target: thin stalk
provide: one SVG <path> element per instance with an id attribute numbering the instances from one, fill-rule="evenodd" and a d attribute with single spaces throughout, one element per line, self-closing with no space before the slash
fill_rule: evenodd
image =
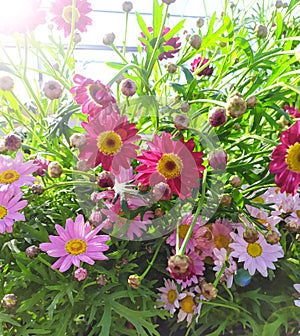
<path id="1" fill-rule="evenodd" d="M 161 239 L 160 243 L 159 244 L 156 249 L 154 254 L 146 269 L 140 277 L 140 280 L 143 280 L 150 270 L 154 263 L 158 254 L 162 244 L 164 240 L 165 239 Z"/>

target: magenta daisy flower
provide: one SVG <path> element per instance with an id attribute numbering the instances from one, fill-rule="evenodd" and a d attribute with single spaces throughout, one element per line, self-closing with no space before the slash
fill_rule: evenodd
<path id="1" fill-rule="evenodd" d="M 201 57 L 197 57 L 199 58 L 195 58 L 191 64 L 191 70 L 193 73 L 195 72 L 201 67 L 208 63 L 209 60 L 208 59 L 204 59 Z M 208 66 L 207 67 L 203 69 L 203 70 L 196 74 L 199 76 L 203 75 L 204 76 L 211 76 L 213 72 L 213 68 Z"/>
<path id="2" fill-rule="evenodd" d="M 93 80 L 85 77 L 81 75 L 76 74 L 73 79 L 76 85 L 71 88 L 70 92 L 75 95 L 74 100 L 78 103 L 76 104 L 82 105 L 82 112 L 92 117 L 96 116 L 102 110 L 104 114 L 119 113 L 119 110 L 115 100 L 111 93 L 109 85 L 105 85 L 98 80 Z"/>
<path id="3" fill-rule="evenodd" d="M 291 106 L 287 104 L 284 105 L 284 110 L 289 114 L 290 114 L 292 118 L 299 118 L 300 116 L 299 109 L 294 107 L 295 106 Z"/>
<path id="4" fill-rule="evenodd" d="M 31 174 L 35 172 L 38 168 L 38 166 L 34 164 L 32 160 L 28 161 L 24 163 L 22 153 L 18 152 L 16 155 L 15 159 L 10 158 L 12 157 L 0 155 L 0 191 L 6 190 L 11 186 L 17 187 L 21 187 L 25 185 L 32 185 L 36 179 Z"/>
<path id="5" fill-rule="evenodd" d="M 96 167 L 101 164 L 103 169 L 107 171 L 111 171 L 117 175 L 120 171 L 120 166 L 126 169 L 130 169 L 130 159 L 136 157 L 138 147 L 132 143 L 140 139 L 136 134 L 138 131 L 135 124 L 127 122 L 127 117 L 114 114 L 106 116 L 100 114 L 87 123 L 82 124 L 83 128 L 87 131 L 86 137 L 87 141 L 86 145 L 80 150 L 79 159 L 87 159 L 87 166 L 92 167 Z"/>
<path id="6" fill-rule="evenodd" d="M 178 230 L 179 228 L 180 247 L 185 237 L 194 218 L 194 216 L 190 213 L 186 215 L 180 220 Z M 198 218 L 196 222 L 191 236 L 188 242 L 185 253 L 196 250 L 195 249 L 195 242 L 194 237 L 195 233 L 198 229 L 200 226 L 200 219 Z M 176 246 L 176 242 L 177 230 L 175 229 L 173 233 L 167 238 L 166 243 L 167 243 L 171 246 Z"/>
<path id="7" fill-rule="evenodd" d="M 158 58 L 160 61 L 164 59 L 174 58 L 174 54 L 178 53 L 181 45 L 181 42 L 179 42 L 180 37 L 173 37 L 168 40 L 164 42 L 163 41 L 162 47 L 164 46 L 168 46 L 173 48 L 173 49 L 163 52 L 158 56 Z M 170 30 L 170 28 L 169 27 L 165 27 L 163 30 L 162 35 L 163 36 L 167 34 Z M 153 32 L 153 28 L 152 27 L 148 27 L 148 31 L 151 33 Z M 142 32 L 141 34 L 144 39 L 145 37 L 145 36 Z"/>
<path id="8" fill-rule="evenodd" d="M 24 33 L 32 31 L 40 24 L 45 23 L 45 11 L 41 11 L 40 8 L 41 0 L 29 0 L 25 1 L 15 0 L 11 0 L 9 1 L 2 1 L 0 7 L 0 33 L 8 34 L 19 33 Z M 4 6 L 4 8 L 1 7 Z"/>
<path id="9" fill-rule="evenodd" d="M 281 192 L 287 191 L 286 192 L 294 194 L 297 192 L 300 181 L 300 159 L 299 161 L 300 153 L 300 121 L 298 121 L 288 129 L 282 132 L 280 136 L 281 144 L 276 147 L 272 153 L 271 156 L 272 161 L 270 163 L 270 173 L 275 174 L 275 182 L 280 188 Z"/>
<path id="10" fill-rule="evenodd" d="M 15 220 L 22 221 L 26 220 L 24 214 L 18 212 L 27 206 L 27 200 L 22 200 L 23 194 L 19 188 L 11 187 L 4 191 L 0 191 L 0 232 L 1 234 L 5 232 L 11 233 Z"/>
<path id="11" fill-rule="evenodd" d="M 169 133 L 163 132 L 162 136 L 154 135 L 154 139 L 153 142 L 149 141 L 148 144 L 151 149 L 147 151 L 143 150 L 141 155 L 136 158 L 143 164 L 135 168 L 138 173 L 137 181 L 139 181 L 144 185 L 155 185 L 161 182 L 167 183 L 173 192 L 175 192 L 182 199 L 184 199 L 191 196 L 191 190 L 198 187 L 200 177 L 202 176 L 201 173 L 205 168 L 202 164 L 203 160 L 202 161 L 203 152 L 193 152 L 195 145 L 193 138 L 184 143 L 183 138 L 179 141 L 172 140 Z"/>
<path id="12" fill-rule="evenodd" d="M 166 310 L 170 312 L 171 316 L 173 316 L 173 315 L 179 307 L 179 303 L 178 298 L 179 294 L 175 282 L 172 280 L 164 279 L 164 281 L 165 287 L 161 287 L 157 289 L 162 293 L 159 294 L 160 298 L 156 301 L 162 305 L 157 306 L 157 308 L 161 308 L 162 307 Z"/>
<path id="13" fill-rule="evenodd" d="M 267 268 L 276 269 L 273 263 L 284 256 L 283 250 L 280 244 L 271 245 L 267 243 L 263 235 L 259 233 L 259 237 L 257 241 L 250 243 L 244 240 L 243 235 L 245 228 L 238 228 L 238 234 L 232 232 L 231 235 L 234 241 L 234 242 L 229 245 L 229 247 L 234 250 L 229 255 L 233 257 L 238 258 L 238 262 L 244 262 L 244 269 L 248 270 L 250 275 L 253 276 L 256 270 L 260 273 L 265 277 L 269 276 L 268 275 Z"/>
<path id="14" fill-rule="evenodd" d="M 55 0 L 51 5 L 50 12 L 56 16 L 51 20 L 57 24 L 59 30 L 63 29 L 65 37 L 71 34 L 72 14 L 72 0 Z M 91 4 L 84 0 L 76 0 L 75 17 L 75 28 L 82 32 L 86 32 L 87 30 L 86 26 L 92 24 L 92 19 L 85 15 L 92 11 Z"/>
<path id="15" fill-rule="evenodd" d="M 55 225 L 56 230 L 60 236 L 49 235 L 50 243 L 41 243 L 39 247 L 50 256 L 60 258 L 50 267 L 53 269 L 59 268 L 59 272 L 65 272 L 73 265 L 79 268 L 80 266 L 80 262 L 85 262 L 93 266 L 95 260 L 104 260 L 109 259 L 102 253 L 108 250 L 109 246 L 105 243 L 111 238 L 107 235 L 97 235 L 101 228 L 101 226 L 94 229 L 87 223 L 85 223 L 82 215 L 78 215 L 74 222 L 70 217 L 66 221 L 66 229 L 59 225 Z"/>

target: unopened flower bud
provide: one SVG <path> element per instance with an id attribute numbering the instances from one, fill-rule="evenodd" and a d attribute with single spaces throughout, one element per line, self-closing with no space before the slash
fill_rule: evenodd
<path id="1" fill-rule="evenodd" d="M 8 76 L 2 76 L 4 77 L 0 77 L 0 90 L 6 91 L 10 91 L 12 90 L 14 86 L 14 82 L 12 78 Z"/>
<path id="2" fill-rule="evenodd" d="M 138 190 L 142 192 L 147 192 L 149 187 L 147 185 L 143 185 L 140 181 L 138 184 Z"/>
<path id="3" fill-rule="evenodd" d="M 87 272 L 88 273 L 86 269 L 80 267 L 75 270 L 74 269 L 73 275 L 75 279 L 79 282 L 85 280 L 87 276 Z"/>
<path id="4" fill-rule="evenodd" d="M 220 199 L 220 204 L 226 207 L 228 207 L 231 203 L 231 199 L 232 201 L 231 195 L 227 194 L 223 194 Z"/>
<path id="5" fill-rule="evenodd" d="M 185 255 L 172 255 L 168 260 L 168 266 L 170 270 L 171 273 L 178 274 L 185 274 L 187 271 L 189 267 L 190 262 L 189 261 L 189 257 Z"/>
<path id="6" fill-rule="evenodd" d="M 160 200 L 170 200 L 172 196 L 172 192 L 171 189 L 168 184 L 164 183 L 165 182 L 161 182 L 155 185 L 154 186 L 152 190 L 152 194 L 155 202 L 159 201 Z"/>
<path id="7" fill-rule="evenodd" d="M 164 214 L 165 213 L 163 209 L 159 208 L 156 208 L 154 212 L 154 214 L 158 217 L 162 217 Z"/>
<path id="8" fill-rule="evenodd" d="M 102 223 L 102 214 L 100 210 L 93 210 L 89 218 L 89 222 L 93 225 L 97 227 L 98 225 Z"/>
<path id="9" fill-rule="evenodd" d="M 242 182 L 240 177 L 236 175 L 232 175 L 229 180 L 229 184 L 230 183 L 232 187 L 236 188 L 240 187 Z"/>
<path id="10" fill-rule="evenodd" d="M 280 240 L 280 234 L 278 232 L 274 231 L 271 231 L 267 233 L 265 237 L 267 242 L 272 245 L 278 244 Z"/>
<path id="11" fill-rule="evenodd" d="M 122 8 L 124 12 L 128 13 L 133 9 L 133 5 L 131 1 L 124 1 L 122 5 Z"/>
<path id="12" fill-rule="evenodd" d="M 50 162 L 48 166 L 48 173 L 51 178 L 57 178 L 61 176 L 63 170 L 61 165 L 56 161 L 52 161 L 54 162 Z"/>
<path id="13" fill-rule="evenodd" d="M 33 184 L 31 188 L 33 194 L 39 195 L 43 194 L 44 190 L 43 186 L 40 184 Z"/>
<path id="14" fill-rule="evenodd" d="M 133 80 L 129 79 L 125 79 L 121 82 L 120 87 L 121 85 L 121 91 L 123 95 L 128 96 L 126 97 L 133 96 L 135 94 L 137 89 L 136 84 Z"/>
<path id="15" fill-rule="evenodd" d="M 188 112 L 190 110 L 190 106 L 189 103 L 185 102 L 183 102 L 181 106 L 181 111 L 184 112 Z"/>
<path id="16" fill-rule="evenodd" d="M 243 115 L 247 108 L 247 104 L 246 103 L 240 94 L 237 93 L 227 99 L 226 110 L 229 115 L 234 118 L 241 117 L 239 116 Z"/>
<path id="17" fill-rule="evenodd" d="M 241 126 L 239 123 L 235 123 L 233 126 L 234 130 L 240 130 Z"/>
<path id="18" fill-rule="evenodd" d="M 196 22 L 196 26 L 199 28 L 203 27 L 205 22 L 203 18 L 201 17 L 199 17 Z"/>
<path id="19" fill-rule="evenodd" d="M 267 37 L 268 31 L 267 27 L 263 25 L 259 25 L 256 29 L 256 34 L 258 38 L 263 39 Z"/>
<path id="20" fill-rule="evenodd" d="M 100 274 L 96 279 L 96 283 L 101 287 L 105 286 L 107 283 L 107 278 L 105 274 Z"/>
<path id="21" fill-rule="evenodd" d="M 6 294 L 1 301 L 2 306 L 6 309 L 10 309 L 14 308 L 17 304 L 17 296 L 16 298 L 15 294 Z"/>
<path id="22" fill-rule="evenodd" d="M 224 108 L 220 108 L 216 107 L 209 111 L 208 118 L 208 120 L 211 126 L 216 127 L 223 125 L 227 120 L 226 110 Z"/>
<path id="23" fill-rule="evenodd" d="M 189 119 L 186 115 L 182 114 L 178 115 L 176 115 L 174 119 L 174 125 L 176 129 L 180 130 L 184 130 L 188 128 L 189 124 Z"/>
<path id="24" fill-rule="evenodd" d="M 70 143 L 72 147 L 79 148 L 79 149 L 85 146 L 87 142 L 85 134 L 79 133 L 74 133 L 70 138 Z"/>
<path id="25" fill-rule="evenodd" d="M 257 231 L 258 230 L 253 229 L 250 229 L 246 230 L 243 234 L 243 238 L 246 242 L 250 244 L 251 243 L 253 243 L 257 241 L 259 237 L 259 235 Z"/>
<path id="26" fill-rule="evenodd" d="M 219 44 L 220 47 L 222 48 L 226 47 L 227 43 L 226 45 L 226 42 L 221 41 Z"/>
<path id="27" fill-rule="evenodd" d="M 170 4 L 175 2 L 177 0 L 162 0 L 162 2 L 168 5 L 170 5 Z"/>
<path id="28" fill-rule="evenodd" d="M 53 65 L 52 63 L 52 68 L 57 71 L 61 68 L 60 67 L 58 63 L 54 63 Z"/>
<path id="29" fill-rule="evenodd" d="M 57 99 L 61 97 L 63 91 L 61 85 L 56 81 L 51 80 L 47 82 L 46 82 L 44 86 L 43 91 L 46 97 L 51 100 Z"/>
<path id="30" fill-rule="evenodd" d="M 217 292 L 217 290 L 212 283 L 203 283 L 201 286 L 201 292 L 204 297 L 209 301 L 210 301 L 216 298 L 218 290 Z"/>
<path id="31" fill-rule="evenodd" d="M 177 70 L 177 66 L 175 64 L 171 63 L 170 62 L 167 66 L 167 69 L 168 73 L 175 73 Z"/>
<path id="32" fill-rule="evenodd" d="M 5 146 L 8 151 L 14 152 L 21 148 L 22 144 L 22 140 L 21 139 L 18 135 L 12 134 L 8 135 L 4 136 Z"/>
<path id="33" fill-rule="evenodd" d="M 104 35 L 103 40 L 103 44 L 108 46 L 113 44 L 115 39 L 115 35 L 112 31 L 111 33 L 108 33 Z"/>
<path id="34" fill-rule="evenodd" d="M 297 233 L 299 231 L 300 227 L 300 225 L 299 225 L 297 220 L 290 220 L 286 223 L 285 227 L 289 232 L 293 233 Z"/>
<path id="35" fill-rule="evenodd" d="M 98 174 L 97 180 L 97 184 L 102 188 L 113 188 L 115 183 L 115 177 L 111 172 L 103 171 L 102 172 Z"/>
<path id="36" fill-rule="evenodd" d="M 73 40 L 75 44 L 77 44 L 81 42 L 82 38 L 81 39 L 81 34 L 79 32 L 75 32 Z"/>
<path id="37" fill-rule="evenodd" d="M 284 2 L 283 4 L 283 8 L 287 8 L 289 6 L 287 2 Z"/>
<path id="38" fill-rule="evenodd" d="M 33 259 L 37 257 L 40 251 L 40 250 L 37 246 L 33 245 L 26 248 L 25 253 L 28 258 Z"/>
<path id="39" fill-rule="evenodd" d="M 135 289 L 139 288 L 140 284 L 141 284 L 141 280 L 139 276 L 140 275 L 134 274 L 132 275 L 130 275 L 128 279 L 128 284 L 131 288 Z"/>
<path id="40" fill-rule="evenodd" d="M 85 172 L 89 171 L 89 167 L 87 165 L 87 161 L 85 160 L 79 160 L 76 165 L 77 169 L 78 170 L 84 172 Z"/>
<path id="41" fill-rule="evenodd" d="M 283 2 L 281 0 L 277 0 L 275 4 L 276 9 L 277 8 L 279 8 L 283 7 Z"/>
<path id="42" fill-rule="evenodd" d="M 246 101 L 248 107 L 250 108 L 254 108 L 257 104 L 258 100 L 257 100 L 256 96 L 250 96 Z"/>
<path id="43" fill-rule="evenodd" d="M 227 153 L 222 149 L 217 149 L 209 153 L 208 158 L 208 162 L 211 167 L 216 170 L 223 170 L 226 168 L 227 162 Z"/>
<path id="44" fill-rule="evenodd" d="M 201 47 L 202 41 L 202 40 L 200 36 L 200 35 L 195 34 L 191 36 L 190 37 L 189 41 L 191 46 L 195 49 L 197 50 Z"/>

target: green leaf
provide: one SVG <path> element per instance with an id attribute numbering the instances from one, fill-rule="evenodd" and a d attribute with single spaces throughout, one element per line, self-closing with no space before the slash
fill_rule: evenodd
<path id="1" fill-rule="evenodd" d="M 253 58 L 253 52 L 250 43 L 244 38 L 240 37 L 236 37 L 235 40 L 235 46 L 238 47 L 239 47 L 244 51 L 248 58 L 248 61 L 249 63 L 252 62 Z"/>
<path id="2" fill-rule="evenodd" d="M 136 12 L 136 16 L 137 22 L 141 30 L 146 37 L 149 41 L 152 39 L 152 36 L 148 29 L 148 28 L 144 20 L 140 14 Z"/>
<path id="3" fill-rule="evenodd" d="M 175 36 L 176 33 L 180 31 L 184 27 L 185 19 L 180 21 L 168 32 L 168 33 L 163 36 L 164 40 L 166 41 Z"/>
<path id="4" fill-rule="evenodd" d="M 22 326 L 9 315 L 4 313 L 1 313 L 0 311 L 0 321 L 4 323 L 9 323 L 15 326 L 21 327 Z"/>
<path id="5" fill-rule="evenodd" d="M 184 74 L 187 82 L 188 84 L 192 82 L 194 79 L 193 74 L 190 72 L 191 71 L 184 66 L 182 66 L 180 67 Z"/>
<path id="6" fill-rule="evenodd" d="M 282 34 L 283 24 L 282 16 L 280 12 L 278 10 L 276 17 L 276 38 L 278 39 L 280 38 Z"/>

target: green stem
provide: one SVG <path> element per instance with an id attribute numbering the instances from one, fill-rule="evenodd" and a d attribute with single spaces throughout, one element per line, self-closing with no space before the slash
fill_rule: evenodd
<path id="1" fill-rule="evenodd" d="M 129 15 L 127 11 L 125 14 L 125 32 L 123 44 L 123 55 L 125 59 L 126 51 L 126 44 L 127 38 L 128 22 L 128 15 Z"/>
<path id="2" fill-rule="evenodd" d="M 48 267 L 51 268 L 52 265 L 41 256 L 41 254 L 39 254 L 37 258 L 40 261 Z M 53 271 L 54 271 L 62 278 L 64 278 L 63 274 L 56 269 L 53 269 Z"/>
<path id="3" fill-rule="evenodd" d="M 204 170 L 203 174 L 202 185 L 202 189 L 201 196 L 198 202 L 198 206 L 196 212 L 195 212 L 193 220 L 185 237 L 182 244 L 180 249 L 179 250 L 178 255 L 184 255 L 186 250 L 187 245 L 191 236 L 197 220 L 200 213 L 202 209 L 204 199 L 205 195 L 206 188 L 206 184 L 207 170 Z M 177 227 L 177 232 L 178 230 L 178 225 Z"/>
<path id="4" fill-rule="evenodd" d="M 153 265 L 159 252 L 159 251 L 164 240 L 165 239 L 161 239 L 161 240 L 155 251 L 155 252 L 148 266 L 141 276 L 140 275 L 140 280 L 142 281 L 148 273 Z"/>
<path id="5" fill-rule="evenodd" d="M 69 182 L 65 182 L 55 183 L 50 186 L 46 188 L 45 189 L 44 191 L 50 190 L 50 189 L 58 187 L 71 186 L 82 185 L 86 185 L 91 186 L 91 185 L 95 186 L 95 184 L 94 182 L 82 181 L 71 181 Z"/>

